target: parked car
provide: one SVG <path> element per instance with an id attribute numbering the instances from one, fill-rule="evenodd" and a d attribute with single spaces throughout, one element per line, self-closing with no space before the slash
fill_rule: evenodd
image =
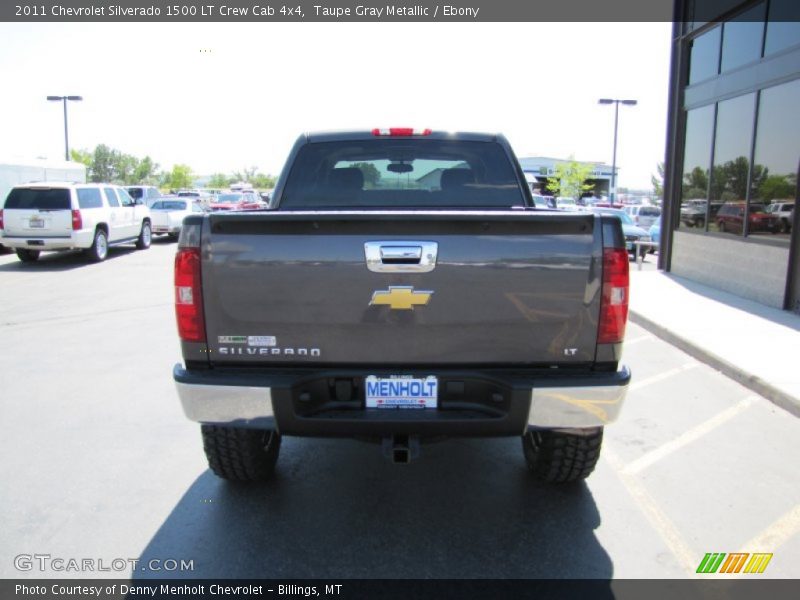
<path id="1" fill-rule="evenodd" d="M 745 202 L 730 202 L 722 205 L 715 218 L 719 232 L 741 233 L 743 229 L 745 209 Z M 766 211 L 763 205 L 757 204 L 751 204 L 749 208 L 748 223 L 748 230 L 752 232 L 768 232 L 777 233 L 779 229 L 779 218 L 773 214 Z"/>
<path id="2" fill-rule="evenodd" d="M 179 236 L 183 220 L 187 215 L 195 213 L 204 213 L 205 211 L 200 204 L 187 197 L 165 197 L 157 201 L 150 207 L 152 219 L 152 230 L 155 235 L 168 235 L 171 239 L 176 240 Z"/>
<path id="3" fill-rule="evenodd" d="M 795 205 L 794 201 L 776 201 L 767 206 L 766 212 L 776 216 L 779 220 L 779 231 L 782 233 L 789 233 L 791 230 L 793 219 L 793 213 Z"/>
<path id="4" fill-rule="evenodd" d="M 263 209 L 268 205 L 253 191 L 246 191 L 244 192 L 235 192 L 223 193 L 215 196 L 209 206 L 212 211 L 249 210 Z"/>
<path id="5" fill-rule="evenodd" d="M 126 243 L 135 243 L 138 249 L 147 249 L 151 242 L 151 218 L 149 208 L 140 200 L 134 200 L 124 188 L 109 184 L 85 184 L 48 182 L 19 185 L 12 188 L 0 213 L 0 242 L 7 247 L 15 249 L 19 259 L 25 262 L 37 261 L 42 251 L 71 250 L 82 249 L 92 261 L 103 261 L 107 256 L 109 246 Z"/>
<path id="6" fill-rule="evenodd" d="M 158 199 L 162 198 L 162 194 L 158 188 L 154 186 L 138 185 L 136 186 L 128 186 L 125 188 L 134 200 L 141 200 L 149 207 Z"/>
<path id="7" fill-rule="evenodd" d="M 558 197 L 556 200 L 556 207 L 563 210 L 570 210 L 575 211 L 579 208 L 574 198 L 568 197 Z"/>
<path id="8" fill-rule="evenodd" d="M 555 204 L 552 197 L 545 196 L 538 194 L 532 194 L 533 201 L 536 208 L 549 209 L 554 208 Z"/>
<path id="9" fill-rule="evenodd" d="M 652 242 L 653 242 L 659 245 L 658 249 L 660 252 L 660 243 L 661 221 L 659 217 L 651 226 L 648 232 Z M 651 248 L 650 252 L 655 254 L 656 248 Z"/>
<path id="10" fill-rule="evenodd" d="M 636 247 L 635 242 L 640 241 L 647 242 L 651 241 L 648 232 L 634 224 L 630 216 L 624 211 L 619 209 L 599 207 L 595 207 L 588 209 L 592 212 L 604 215 L 609 215 L 618 217 L 622 224 L 623 233 L 626 241 L 626 247 L 631 257 L 635 258 Z M 648 253 L 648 248 L 643 246 L 640 251 L 640 256 L 644 257 Z"/>
<path id="11" fill-rule="evenodd" d="M 661 209 L 657 207 L 644 205 L 638 204 L 640 205 L 628 205 L 623 209 L 632 219 L 636 225 L 645 229 L 649 228 L 652 224 L 660 219 L 661 213 Z"/>

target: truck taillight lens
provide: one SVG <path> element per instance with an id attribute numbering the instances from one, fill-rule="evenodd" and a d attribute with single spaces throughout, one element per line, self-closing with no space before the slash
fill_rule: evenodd
<path id="1" fill-rule="evenodd" d="M 412 136 L 424 136 L 431 135 L 432 130 L 427 128 L 423 129 L 407 128 L 376 128 L 371 131 L 374 136 L 393 136 L 397 137 Z"/>
<path id="2" fill-rule="evenodd" d="M 175 307 L 179 336 L 183 341 L 192 342 L 206 342 L 206 337 L 202 303 L 201 266 L 200 250 L 196 248 L 183 248 L 178 250 L 175 259 L 174 277 L 175 285 Z"/>
<path id="3" fill-rule="evenodd" d="M 0 211 L 0 230 L 3 230 L 4 228 L 3 214 L 3 210 L 1 208 Z"/>
<path id="4" fill-rule="evenodd" d="M 76 231 L 83 228 L 82 218 L 80 210 L 72 210 L 72 229 Z"/>
<path id="5" fill-rule="evenodd" d="M 628 311 L 629 279 L 629 262 L 627 250 L 623 248 L 604 248 L 603 255 L 603 277 L 598 339 L 598 343 L 604 344 L 621 342 L 624 337 Z"/>

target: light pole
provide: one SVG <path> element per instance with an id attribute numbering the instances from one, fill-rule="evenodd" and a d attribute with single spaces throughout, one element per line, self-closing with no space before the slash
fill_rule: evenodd
<path id="1" fill-rule="evenodd" d="M 65 160 L 70 161 L 69 150 L 67 113 L 67 101 L 82 101 L 82 96 L 76 96 L 73 95 L 69 96 L 47 96 L 48 101 L 63 101 L 64 123 L 65 147 Z"/>
<path id="2" fill-rule="evenodd" d="M 615 104 L 614 134 L 613 151 L 612 165 L 611 188 L 609 191 L 611 205 L 615 204 L 616 196 L 616 160 L 617 142 L 618 120 L 618 111 L 620 103 L 625 105 L 632 106 L 637 105 L 637 100 L 629 100 L 602 98 L 598 100 L 598 104 Z"/>

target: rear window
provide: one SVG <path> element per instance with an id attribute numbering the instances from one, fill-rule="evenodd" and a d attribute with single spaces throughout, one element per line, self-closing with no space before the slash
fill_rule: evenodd
<path id="1" fill-rule="evenodd" d="M 70 193 L 69 189 L 61 188 L 13 188 L 9 194 L 4 205 L 5 209 L 71 210 L 71 206 Z"/>
<path id="2" fill-rule="evenodd" d="M 639 212 L 639 216 L 646 216 L 655 217 L 660 216 L 661 212 L 659 208 L 653 207 L 642 207 Z"/>
<path id="3" fill-rule="evenodd" d="M 102 200 L 100 190 L 96 188 L 78 188 L 77 191 L 79 206 L 82 209 L 102 208 Z"/>
<path id="4" fill-rule="evenodd" d="M 126 188 L 130 196 L 135 200 L 141 199 L 144 195 L 144 188 L 130 187 L 132 188 Z"/>
<path id="5" fill-rule="evenodd" d="M 437 208 L 442 207 L 507 208 L 526 204 L 512 164 L 502 147 L 498 143 L 423 139 L 376 138 L 369 140 L 312 143 L 302 147 L 289 175 L 281 200 L 281 208 L 310 209 L 319 207 L 398 208 Z"/>
<path id="6" fill-rule="evenodd" d="M 156 201 L 151 207 L 151 209 L 158 210 L 186 210 L 187 207 L 186 202 L 180 201 Z"/>

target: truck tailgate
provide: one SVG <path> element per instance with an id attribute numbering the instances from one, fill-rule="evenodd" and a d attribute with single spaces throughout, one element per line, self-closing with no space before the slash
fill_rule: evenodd
<path id="1" fill-rule="evenodd" d="M 601 228 L 593 215 L 526 212 L 288 212 L 209 215 L 202 232 L 202 281 L 209 359 L 213 364 L 406 366 L 517 365 L 523 366 L 590 363 L 594 360 L 600 297 L 602 250 Z M 414 271 L 417 247 L 435 250 L 433 269 Z M 364 245 L 376 246 L 383 259 L 369 269 Z"/>

